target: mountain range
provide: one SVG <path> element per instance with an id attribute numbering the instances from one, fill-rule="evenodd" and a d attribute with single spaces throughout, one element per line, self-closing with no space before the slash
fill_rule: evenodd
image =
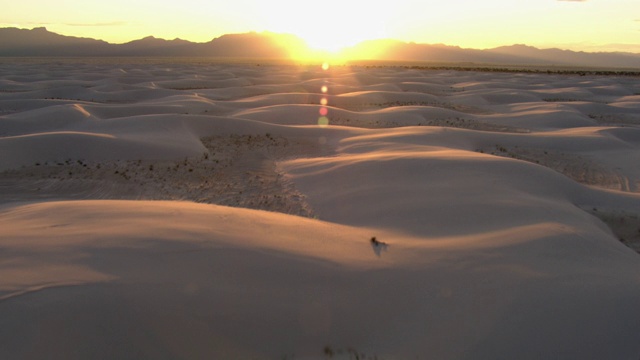
<path id="1" fill-rule="evenodd" d="M 122 44 L 113 44 L 100 40 L 60 35 L 42 27 L 32 29 L 0 28 L 0 57 L 128 57 L 132 56 L 161 57 L 208 57 L 231 58 L 272 59 L 290 59 L 294 50 L 307 49 L 304 40 L 294 35 L 265 32 L 259 33 L 254 32 L 224 35 L 204 43 L 197 43 L 179 39 L 167 40 L 156 38 L 152 36 Z M 557 49 L 540 49 L 520 44 L 481 50 L 477 49 L 469 49 L 440 44 L 418 44 L 386 39 L 365 41 L 342 51 L 341 55 L 349 59 L 368 60 L 411 61 L 447 63 L 485 64 L 508 65 L 585 66 L 591 67 L 640 69 L 640 54 L 619 52 L 581 52 Z M 365 58 L 360 54 L 368 54 Z"/>

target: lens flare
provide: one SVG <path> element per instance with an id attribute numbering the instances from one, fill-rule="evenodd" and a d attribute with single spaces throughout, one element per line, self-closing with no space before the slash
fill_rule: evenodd
<path id="1" fill-rule="evenodd" d="M 325 107 L 321 107 L 319 111 L 319 114 L 322 116 L 327 116 L 328 113 L 328 109 Z"/>
<path id="2" fill-rule="evenodd" d="M 328 62 L 324 62 L 322 65 L 322 69 L 325 71 L 329 69 L 329 67 L 330 67 Z"/>
<path id="3" fill-rule="evenodd" d="M 327 93 L 328 89 L 329 88 L 325 85 L 324 84 L 321 88 L 321 92 L 323 93 Z"/>
<path id="4" fill-rule="evenodd" d="M 320 127 L 324 127 L 328 126 L 329 122 L 329 119 L 327 117 L 323 116 L 318 119 L 318 124 Z"/>
<path id="5" fill-rule="evenodd" d="M 328 104 L 328 100 L 326 98 L 322 98 L 320 101 L 320 103 L 322 106 L 326 106 Z"/>

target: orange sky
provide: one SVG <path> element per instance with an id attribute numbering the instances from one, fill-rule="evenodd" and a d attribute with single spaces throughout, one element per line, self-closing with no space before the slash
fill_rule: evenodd
<path id="1" fill-rule="evenodd" d="M 0 26 L 30 28 L 43 26 L 59 34 L 96 38 L 115 43 L 122 43 L 150 35 L 167 39 L 180 38 L 198 42 L 205 42 L 224 34 L 257 31 L 285 32 L 302 36 L 313 47 L 331 50 L 336 50 L 362 40 L 378 38 L 391 38 L 422 43 L 441 43 L 470 48 L 488 48 L 519 43 L 540 47 L 557 47 L 574 50 L 597 51 L 628 51 L 640 53 L 640 3 L 636 0 L 546 0 L 524 1 L 502 0 L 396 0 L 383 3 L 357 0 L 326 0 L 313 3 L 281 0 L 264 1 L 246 0 L 221 1 L 189 0 L 176 1 L 150 0 L 125 1 L 121 0 L 103 1 L 69 0 L 63 1 L 27 0 L 23 1 L 1 0 Z"/>

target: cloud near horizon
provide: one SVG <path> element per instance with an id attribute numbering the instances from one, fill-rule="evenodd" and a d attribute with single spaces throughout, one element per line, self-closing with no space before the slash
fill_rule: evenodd
<path id="1" fill-rule="evenodd" d="M 127 25 L 127 22 L 123 21 L 112 21 L 114 22 L 109 22 L 89 23 L 64 23 L 63 25 L 69 26 L 86 27 L 92 27 L 113 26 L 120 26 Z"/>
<path id="2" fill-rule="evenodd" d="M 0 26 L 19 27 L 39 26 L 37 27 L 45 26 L 60 26 L 83 27 L 99 27 L 120 26 L 124 26 L 130 24 L 125 21 L 114 21 L 112 22 L 106 22 L 84 23 L 69 23 L 47 22 L 32 22 L 10 23 L 6 23 L 0 22 Z"/>

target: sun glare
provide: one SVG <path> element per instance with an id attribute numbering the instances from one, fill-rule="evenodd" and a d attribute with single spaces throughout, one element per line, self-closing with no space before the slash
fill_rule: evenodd
<path id="1" fill-rule="evenodd" d="M 307 29 L 298 31 L 297 35 L 303 38 L 312 50 L 336 53 L 345 48 L 353 46 L 362 41 L 377 37 L 374 31 L 356 30 L 349 27 L 347 28 L 332 24 L 328 24 L 317 30 Z M 356 28 L 359 26 L 352 26 Z"/>
<path id="2" fill-rule="evenodd" d="M 365 40 L 387 38 L 386 23 L 390 18 L 389 11 L 379 6 L 371 6 L 371 3 L 357 0 L 350 1 L 338 0 L 320 0 L 315 7 L 301 7 L 298 2 L 281 0 L 277 2 L 264 2 L 260 10 L 264 16 L 261 20 L 265 27 L 275 32 L 295 34 L 304 40 L 312 51 L 328 53 L 335 55 L 341 50 L 355 45 Z M 284 7 L 288 11 L 282 11 Z"/>

